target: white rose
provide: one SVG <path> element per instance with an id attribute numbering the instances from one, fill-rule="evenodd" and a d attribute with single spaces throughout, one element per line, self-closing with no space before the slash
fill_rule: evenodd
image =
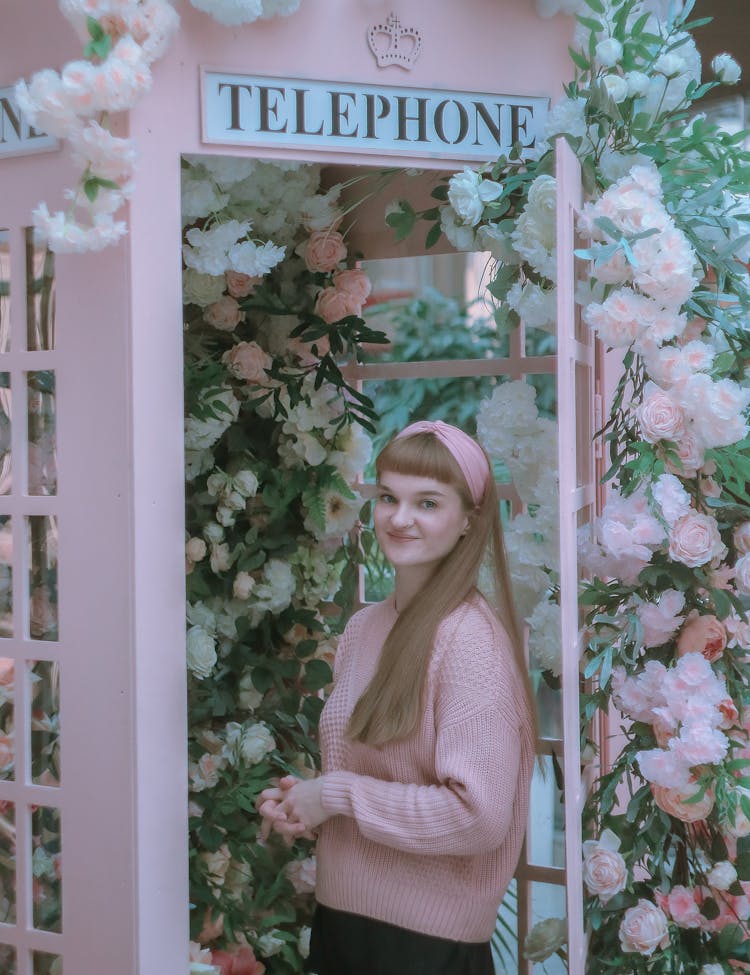
<path id="1" fill-rule="evenodd" d="M 285 941 L 275 935 L 278 929 L 271 929 L 273 930 L 259 937 L 257 943 L 258 951 L 262 956 L 267 958 L 277 954 L 284 947 Z"/>
<path id="2" fill-rule="evenodd" d="M 603 83 L 605 87 L 615 103 L 619 104 L 625 100 L 630 94 L 627 81 L 619 75 L 614 74 L 604 76 Z"/>
<path id="3" fill-rule="evenodd" d="M 657 947 L 664 947 L 669 941 L 667 919 L 663 911 L 652 902 L 641 898 L 636 906 L 631 907 L 626 911 L 619 930 L 619 934 L 622 950 L 626 952 L 636 952 L 645 956 L 651 956 Z"/>
<path id="4" fill-rule="evenodd" d="M 739 65 L 731 55 L 724 53 L 714 57 L 711 64 L 712 69 L 715 75 L 720 82 L 731 85 L 738 83 L 741 77 L 741 69 Z"/>
<path id="5" fill-rule="evenodd" d="M 619 62 L 623 54 L 623 47 L 621 43 L 614 38 L 605 38 L 596 45 L 595 51 L 596 57 L 600 64 L 605 67 L 612 67 Z"/>
<path id="6" fill-rule="evenodd" d="M 190 627 L 187 633 L 187 666 L 197 679 L 207 678 L 212 672 L 217 660 L 215 640 L 203 627 L 197 625 Z"/>
<path id="7" fill-rule="evenodd" d="M 707 876 L 708 884 L 715 889 L 724 891 L 729 889 L 735 882 L 738 876 L 736 869 L 729 861 L 722 861 L 714 865 L 714 866 Z"/>
<path id="8" fill-rule="evenodd" d="M 231 564 L 231 556 L 228 543 L 220 543 L 211 546 L 210 562 L 211 570 L 215 573 L 223 572 L 229 569 Z"/>
<path id="9" fill-rule="evenodd" d="M 240 744 L 240 754 L 246 765 L 254 765 L 261 761 L 266 754 L 274 750 L 276 742 L 264 724 L 256 723 L 244 732 Z"/>
<path id="10" fill-rule="evenodd" d="M 456 215 L 451 207 L 442 207 L 440 211 L 441 229 L 450 243 L 459 251 L 472 251 L 476 249 L 476 234 L 472 227 L 463 225 L 457 222 Z"/>
<path id="11" fill-rule="evenodd" d="M 207 546 L 203 539 L 196 537 L 191 537 L 186 543 L 186 555 L 189 560 L 196 563 L 202 560 L 207 555 Z"/>
<path id="12" fill-rule="evenodd" d="M 643 72 L 637 71 L 626 72 L 625 78 L 628 84 L 629 94 L 634 97 L 642 97 L 649 93 L 650 85 L 650 79 L 648 75 Z"/>
<path id="13" fill-rule="evenodd" d="M 240 471 L 233 476 L 233 484 L 237 491 L 241 493 L 244 497 L 254 497 L 257 493 L 259 484 L 258 479 L 252 471 L 246 469 Z"/>
<path id="14" fill-rule="evenodd" d="M 211 522 L 202 528 L 202 532 L 205 538 L 209 543 L 214 544 L 222 541 L 224 537 L 224 528 L 215 522 Z"/>
<path id="15" fill-rule="evenodd" d="M 725 970 L 722 964 L 709 963 L 703 966 L 697 975 L 725 975 Z"/>
<path id="16" fill-rule="evenodd" d="M 263 694 L 258 691 L 255 687 L 252 678 L 252 672 L 248 670 L 242 676 L 239 683 L 239 689 L 238 702 L 241 707 L 251 711 L 255 710 L 263 700 Z"/>
<path id="17" fill-rule="evenodd" d="M 463 173 L 455 174 L 449 179 L 448 199 L 453 209 L 464 223 L 473 226 L 479 223 L 483 215 L 485 204 L 498 198 L 502 192 L 502 187 L 497 183 L 483 178 L 478 172 L 466 168 Z"/>
<path id="18" fill-rule="evenodd" d="M 545 960 L 566 943 L 567 939 L 567 927 L 565 918 L 547 918 L 534 925 L 527 935 L 524 942 L 524 955 L 530 962 L 540 962 Z"/>

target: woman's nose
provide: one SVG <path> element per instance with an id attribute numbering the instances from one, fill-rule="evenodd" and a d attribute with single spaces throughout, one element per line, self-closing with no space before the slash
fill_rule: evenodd
<path id="1" fill-rule="evenodd" d="M 413 517 L 407 504 L 399 504 L 394 509 L 391 516 L 392 525 L 400 527 L 405 527 L 413 523 Z"/>

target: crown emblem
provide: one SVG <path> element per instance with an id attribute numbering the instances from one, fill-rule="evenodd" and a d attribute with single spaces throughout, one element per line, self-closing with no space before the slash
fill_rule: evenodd
<path id="1" fill-rule="evenodd" d="M 367 36 L 370 49 L 375 57 L 379 68 L 394 64 L 408 70 L 413 66 L 421 51 L 422 39 L 420 32 L 414 27 L 402 27 L 398 17 L 392 12 L 388 17 L 386 23 L 374 25 L 369 28 Z"/>

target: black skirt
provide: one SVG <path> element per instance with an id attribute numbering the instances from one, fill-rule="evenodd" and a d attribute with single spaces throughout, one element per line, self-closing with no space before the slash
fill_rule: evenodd
<path id="1" fill-rule="evenodd" d="M 412 931 L 381 921 L 329 908 L 319 904 L 316 909 L 312 924 L 310 955 L 305 969 L 311 975 L 417 975 L 494 975 L 495 971 L 489 943 L 470 943 L 453 941 Z"/>

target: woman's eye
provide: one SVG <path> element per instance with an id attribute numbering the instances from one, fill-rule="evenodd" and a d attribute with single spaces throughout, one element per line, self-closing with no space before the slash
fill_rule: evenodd
<path id="1" fill-rule="evenodd" d="M 378 496 L 377 501 L 384 503 L 391 503 L 395 500 L 392 495 L 383 493 Z"/>
<path id="2" fill-rule="evenodd" d="M 437 507 L 437 503 L 433 500 L 429 499 L 425 499 L 422 503 L 424 508 L 428 510 L 431 510 Z"/>

